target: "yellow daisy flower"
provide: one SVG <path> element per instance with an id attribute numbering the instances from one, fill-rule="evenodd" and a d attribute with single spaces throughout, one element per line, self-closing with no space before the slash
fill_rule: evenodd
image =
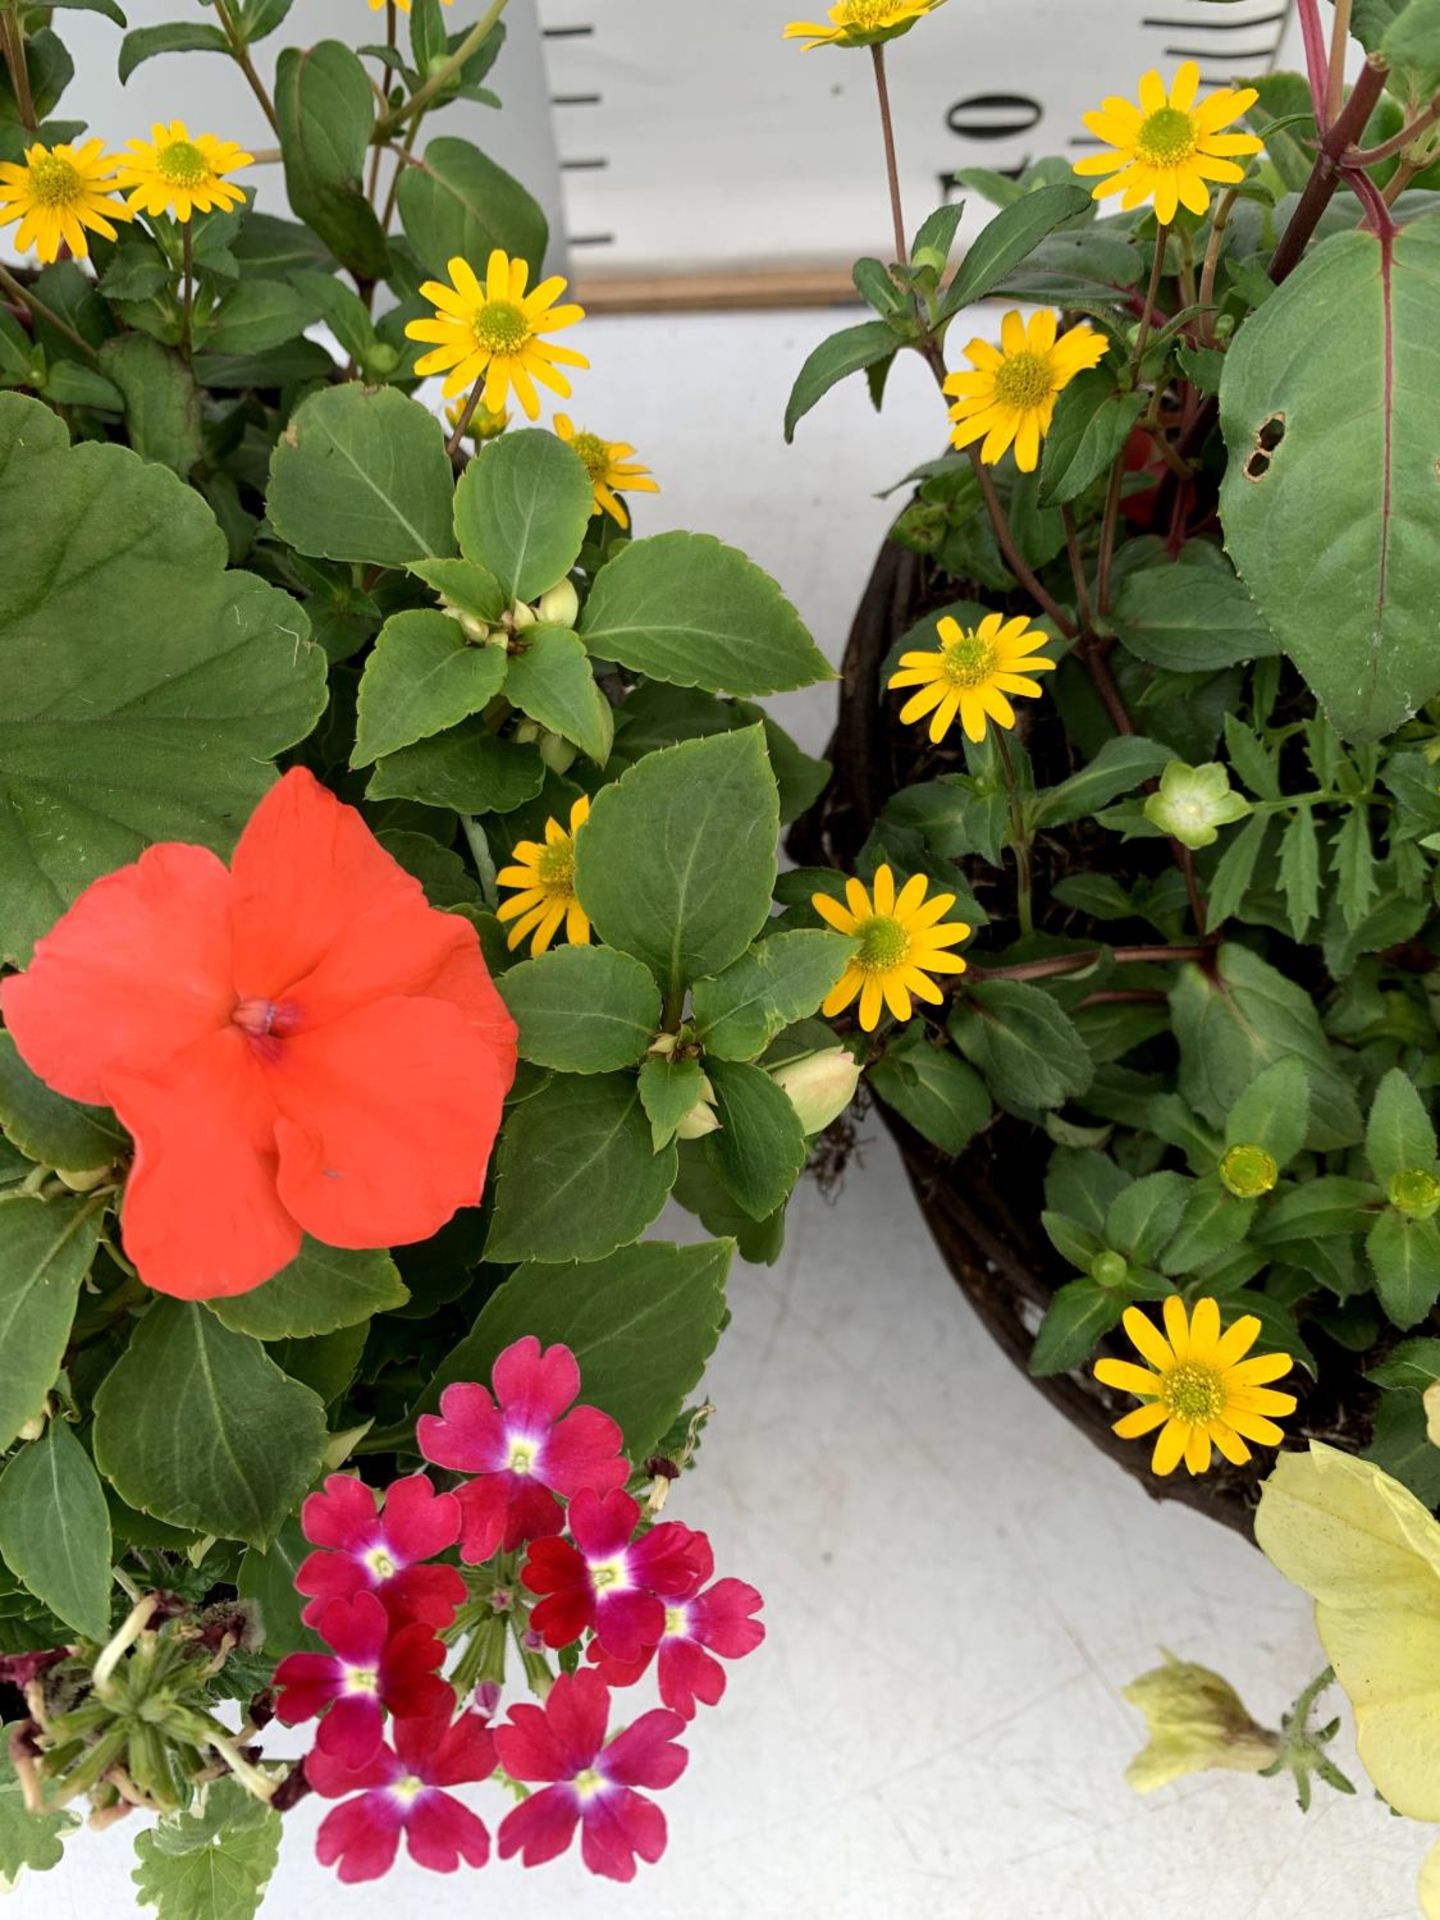
<path id="1" fill-rule="evenodd" d="M 409 322 L 406 336 L 435 346 L 415 363 L 418 375 L 445 373 L 444 396 L 449 399 L 484 378 L 483 404 L 493 412 L 502 412 L 511 388 L 531 421 L 540 415 L 535 380 L 565 399 L 572 390 L 557 366 L 588 368 L 589 361 L 575 351 L 552 344 L 541 335 L 568 327 L 585 318 L 579 305 L 555 305 L 568 283 L 556 275 L 526 294 L 529 265 L 497 249 L 490 254 L 484 286 L 464 258 L 452 258 L 447 265 L 452 284 L 428 280 L 420 290 L 436 307 L 435 318 Z"/>
<path id="2" fill-rule="evenodd" d="M 93 139 L 80 146 L 63 143 L 50 147 L 38 143 L 25 150 L 24 164 L 0 163 L 0 227 L 20 221 L 14 242 L 20 252 L 35 251 L 42 264 L 56 261 L 62 242 L 76 258 L 88 257 L 87 229 L 113 241 L 117 236 L 113 221 L 131 219 L 131 211 L 115 196 L 116 184 L 111 178 L 118 163 L 117 157 L 105 154 L 102 140 Z"/>
<path id="3" fill-rule="evenodd" d="M 568 416 L 556 413 L 553 420 L 554 431 L 561 440 L 572 447 L 584 464 L 592 483 L 595 513 L 606 512 L 624 529 L 630 524 L 628 510 L 619 495 L 625 492 L 659 493 L 660 489 L 647 467 L 631 458 L 636 450 L 627 443 L 611 443 L 588 431 L 577 432 Z"/>
<path id="4" fill-rule="evenodd" d="M 408 16 L 411 10 L 411 0 L 394 0 L 399 12 Z M 386 4 L 386 0 L 369 0 L 369 7 L 372 12 L 378 12 L 383 10 Z M 453 5 L 453 0 L 443 0 L 443 4 L 447 6 Z"/>
<path id="5" fill-rule="evenodd" d="M 882 864 L 875 872 L 872 895 L 855 876 L 845 882 L 846 906 L 820 892 L 812 896 L 813 909 L 835 930 L 859 941 L 842 977 L 823 1002 L 822 1011 L 827 1018 L 842 1012 L 859 995 L 859 1023 L 865 1031 L 874 1031 L 886 1006 L 901 1023 L 912 1018 L 912 997 L 937 1005 L 944 999 L 931 974 L 961 974 L 967 969 L 966 959 L 947 950 L 970 936 L 971 926 L 961 921 L 947 922 L 943 918 L 956 901 L 952 893 L 929 894 L 925 875 L 912 875 L 897 895 L 891 867 Z"/>
<path id="6" fill-rule="evenodd" d="M 984 437 L 979 457 L 987 464 L 997 464 L 1013 443 L 1017 467 L 1028 473 L 1038 465 L 1040 444 L 1050 427 L 1057 397 L 1076 375 L 1097 365 L 1107 350 L 1106 338 L 1083 321 L 1057 337 L 1057 314 L 1043 309 L 1031 315 L 1028 326 L 1017 311 L 1008 312 L 1002 321 L 1000 346 L 976 337 L 964 350 L 972 370 L 954 372 L 944 381 L 944 392 L 956 399 L 949 411 L 952 422 L 951 444 L 961 449 Z"/>
<path id="7" fill-rule="evenodd" d="M 1278 1447 L 1285 1435 L 1272 1416 L 1287 1416 L 1298 1405 L 1294 1395 L 1270 1390 L 1268 1384 L 1290 1372 L 1294 1361 L 1283 1352 L 1244 1358 L 1262 1331 L 1257 1316 L 1245 1315 L 1222 1332 L 1220 1309 L 1214 1298 L 1200 1299 L 1189 1316 L 1180 1297 L 1171 1294 L 1163 1303 L 1165 1334 L 1139 1309 L 1127 1308 L 1123 1321 L 1126 1334 L 1152 1370 L 1124 1361 L 1102 1357 L 1093 1368 L 1096 1380 L 1142 1398 L 1144 1403 L 1114 1423 L 1114 1432 L 1124 1439 L 1135 1438 L 1159 1429 L 1151 1464 L 1157 1475 L 1171 1474 L 1183 1459 L 1191 1475 L 1203 1474 L 1212 1464 L 1212 1444 L 1231 1464 L 1242 1465 L 1252 1457 L 1246 1441 Z"/>
<path id="8" fill-rule="evenodd" d="M 990 612 L 975 629 L 963 629 L 953 616 L 943 616 L 936 625 L 940 644 L 936 648 L 907 652 L 901 656 L 900 667 L 889 679 L 888 688 L 920 687 L 900 710 L 900 721 L 908 724 L 930 714 L 929 737 L 939 744 L 959 716 L 966 736 L 976 744 L 984 739 L 989 719 L 1006 730 L 1014 726 L 1016 715 L 1007 695 L 1040 697 L 1042 688 L 1030 675 L 1055 669 L 1055 661 L 1033 651 L 1046 643 L 1047 635 L 1030 627 L 1027 616 L 1010 618 Z"/>
<path id="9" fill-rule="evenodd" d="M 1210 207 L 1209 182 L 1236 184 L 1245 175 L 1235 158 L 1260 153 L 1264 142 L 1254 135 L 1221 131 L 1245 113 L 1259 97 L 1255 88 L 1221 88 L 1195 104 L 1200 79 L 1198 64 L 1188 60 L 1179 67 L 1168 96 L 1158 71 L 1150 70 L 1139 80 L 1139 107 L 1120 97 L 1106 97 L 1100 110 L 1084 114 L 1084 124 L 1114 151 L 1086 156 L 1073 166 L 1079 176 L 1109 175 L 1091 190 L 1097 200 L 1119 192 L 1127 212 L 1153 198 L 1156 219 L 1165 225 L 1173 221 L 1180 204 L 1200 216 Z"/>
<path id="10" fill-rule="evenodd" d="M 806 39 L 805 51 L 824 46 L 856 47 L 873 45 L 898 37 L 907 32 L 923 17 L 942 4 L 945 0 L 836 0 L 829 10 L 828 23 L 792 22 L 784 30 L 784 39 Z"/>
<path id="11" fill-rule="evenodd" d="M 184 122 L 153 123 L 150 142 L 132 138 L 129 157 L 122 156 L 115 184 L 129 190 L 128 205 L 132 211 L 153 215 L 167 214 L 186 224 L 195 212 L 206 213 L 216 209 L 228 210 L 245 203 L 245 191 L 223 176 L 253 164 L 252 156 L 230 141 L 223 141 L 210 134 L 190 135 Z"/>
<path id="12" fill-rule="evenodd" d="M 507 937 L 507 946 L 514 951 L 533 933 L 532 952 L 536 955 L 545 952 L 564 922 L 566 940 L 572 944 L 590 944 L 591 926 L 574 893 L 574 851 L 576 836 L 589 816 L 590 799 L 582 795 L 571 808 L 568 831 L 552 817 L 546 821 L 544 844 L 520 840 L 513 849 L 514 864 L 498 870 L 498 885 L 518 890 L 498 908 L 498 919 L 515 922 Z"/>

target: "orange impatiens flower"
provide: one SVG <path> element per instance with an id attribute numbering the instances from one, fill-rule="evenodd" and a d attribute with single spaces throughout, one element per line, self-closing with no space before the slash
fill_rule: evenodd
<path id="1" fill-rule="evenodd" d="M 247 1292 L 280 1271 L 298 1252 L 303 1232 L 337 1247 L 379 1247 L 424 1240 L 479 1196 L 516 1060 L 516 1030 L 493 984 L 468 920 L 430 908 L 419 885 L 381 846 L 362 819 L 302 769 L 290 770 L 261 801 L 241 836 L 229 868 L 205 847 L 165 842 L 89 887 L 37 945 L 31 966 L 0 989 L 0 1010 L 24 1060 L 52 1089 L 74 1100 L 111 1105 L 136 1140 L 122 1211 L 123 1246 L 145 1282 L 161 1292 L 195 1300 Z"/>

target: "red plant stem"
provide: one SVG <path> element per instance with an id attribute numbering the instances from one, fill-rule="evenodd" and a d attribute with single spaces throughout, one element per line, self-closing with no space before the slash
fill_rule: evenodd
<path id="1" fill-rule="evenodd" d="M 1327 124 L 1326 101 L 1329 73 L 1329 59 L 1318 0 L 1297 0 L 1305 54 L 1308 80 L 1317 126 L 1322 132 Z"/>
<path id="2" fill-rule="evenodd" d="M 1312 172 L 1270 265 L 1269 278 L 1279 285 L 1298 264 L 1340 182 L 1344 157 L 1364 128 L 1382 92 L 1387 72 L 1385 64 L 1372 55 L 1366 61 L 1342 111 L 1322 138 Z"/>
<path id="3" fill-rule="evenodd" d="M 1054 977 L 1083 971 L 1104 958 L 1107 951 L 1118 964 L 1134 964 L 1204 962 L 1210 958 L 1210 948 L 1198 945 L 1152 945 L 1108 949 L 1098 948 L 1061 956 L 997 967 L 970 967 L 968 977 L 974 980 L 1005 979 L 1019 981 Z"/>
<path id="4" fill-rule="evenodd" d="M 1368 168 L 1395 156 L 1440 120 L 1440 96 L 1423 112 L 1391 138 L 1370 149 L 1351 149 L 1344 157 L 1346 168 Z"/>

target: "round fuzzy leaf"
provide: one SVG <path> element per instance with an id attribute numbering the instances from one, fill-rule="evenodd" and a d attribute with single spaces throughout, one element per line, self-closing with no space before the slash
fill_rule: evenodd
<path id="1" fill-rule="evenodd" d="M 445 136 L 428 142 L 421 165 L 402 168 L 396 201 L 404 230 L 423 267 L 436 275 L 444 272 L 450 259 L 458 255 L 475 264 L 482 273 L 491 250 L 498 248 L 531 264 L 536 279 L 548 244 L 548 226 L 542 209 L 521 184 L 467 140 Z"/>
<path id="2" fill-rule="evenodd" d="M 257 1341 L 228 1329 L 200 1303 L 157 1298 L 134 1329 L 128 1348 L 95 1394 L 94 1451 L 97 1466 L 128 1505 L 175 1525 L 265 1547 L 311 1484 L 322 1463 L 326 1432 L 322 1401 L 271 1363 Z"/>
<path id="3" fill-rule="evenodd" d="M 608 760 L 614 736 L 614 711 L 596 683 L 586 649 L 574 634 L 563 627 L 543 625 L 525 631 L 510 659 L 506 691 L 511 703 L 543 726 L 573 742 L 600 767 Z"/>
<path id="4" fill-rule="evenodd" d="M 558 1076 L 511 1111 L 502 1134 L 497 1158 L 494 1215 L 484 1256 L 501 1263 L 531 1259 L 553 1262 L 597 1258 L 635 1241 L 660 1211 L 677 1175 L 674 1145 L 655 1153 L 650 1129 L 633 1076 L 618 1073 L 584 1077 Z"/>
<path id="5" fill-rule="evenodd" d="M 1434 608 L 1440 600 L 1440 532 L 1435 461 L 1440 439 L 1440 396 L 1431 344 L 1435 287 L 1440 281 L 1440 218 L 1430 215 L 1404 224 L 1392 241 L 1361 230 L 1326 238 L 1244 325 L 1225 359 L 1220 418 L 1231 458 L 1220 496 L 1227 546 L 1260 611 L 1343 735 L 1374 740 L 1391 733 L 1440 688 L 1440 653 L 1434 645 Z"/>
<path id="6" fill-rule="evenodd" d="M 778 793 L 759 726 L 681 744 L 648 755 L 596 796 L 588 823 L 577 839 L 575 884 L 580 902 L 606 942 L 647 962 L 670 998 L 692 981 L 720 971 L 741 955 L 767 920 L 776 870 L 775 847 L 779 822 Z"/>
<path id="7" fill-rule="evenodd" d="M 390 1256 L 385 1250 L 358 1250 L 333 1248 L 307 1238 L 295 1259 L 272 1279 L 248 1292 L 215 1300 L 210 1309 L 231 1330 L 265 1341 L 322 1335 L 363 1322 L 377 1313 L 403 1307 L 411 1296 Z"/>
<path id="8" fill-rule="evenodd" d="M 648 1049 L 659 1023 L 662 1007 L 652 974 L 641 962 L 615 949 L 574 945 L 556 948 L 509 969 L 497 985 L 518 1026 L 520 1056 L 541 1066 L 581 1075 L 608 1072 L 635 1065 Z"/>
<path id="9" fill-rule="evenodd" d="M 267 509 L 274 531 L 305 555 L 393 567 L 454 553 L 452 472 L 439 422 L 421 406 L 393 388 L 368 389 L 353 381 L 312 394 L 296 411 L 272 454 Z"/>
<path id="10" fill-rule="evenodd" d="M 774 580 L 741 553 L 708 535 L 674 531 L 631 543 L 599 571 L 582 615 L 581 634 L 592 654 L 657 679 L 745 697 L 804 687 L 834 676 L 803 623 Z"/>
<path id="11" fill-rule="evenodd" d="M 12 531 L 0 577 L 0 956 L 23 963 L 34 941 L 94 878 L 133 859 L 154 839 L 182 839 L 225 850 L 274 776 L 268 758 L 307 734 L 325 704 L 325 660 L 309 643 L 306 617 L 292 597 L 242 572 L 226 571 L 226 541 L 204 501 L 169 472 L 117 446 L 88 443 L 69 448 L 55 438 L 56 419 L 36 402 L 0 394 L 0 525 Z"/>
<path id="12" fill-rule="evenodd" d="M 362 768 L 379 758 L 451 728 L 483 709 L 505 684 L 507 663 L 504 647 L 470 644 L 457 621 L 438 611 L 421 609 L 394 614 L 381 629 L 362 676 L 358 696 L 356 745 L 350 763 Z"/>
<path id="13" fill-rule="evenodd" d="M 509 433 L 485 447 L 467 466 L 455 491 L 454 526 L 464 557 L 491 570 L 513 599 L 530 602 L 566 577 L 579 552 L 594 508 L 590 477 L 578 456 L 553 434 L 539 429 Z"/>
<path id="14" fill-rule="evenodd" d="M 111 1532 L 105 1496 L 89 1455 L 64 1420 L 50 1420 L 42 1437 L 17 1451 L 0 1477 L 0 1552 L 5 1564 L 48 1609 L 81 1634 L 102 1642 L 110 1636 Z"/>
<path id="15" fill-rule="evenodd" d="M 49 1200 L 21 1195 L 0 1203 L 0 1355 L 0 1449 L 11 1445 L 24 1425 L 38 1416 L 60 1369 L 75 1312 L 78 1290 L 93 1261 L 98 1243 L 96 1204 L 85 1200 Z"/>

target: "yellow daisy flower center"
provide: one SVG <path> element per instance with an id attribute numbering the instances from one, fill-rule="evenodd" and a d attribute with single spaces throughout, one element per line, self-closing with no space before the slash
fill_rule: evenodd
<path id="1" fill-rule="evenodd" d="M 897 967 L 904 961 L 909 947 L 909 938 L 903 926 L 892 917 L 876 915 L 860 923 L 854 932 L 859 944 L 853 963 L 865 972 L 882 973 Z"/>
<path id="2" fill-rule="evenodd" d="M 592 482 L 603 480 L 608 472 L 610 459 L 608 443 L 593 433 L 581 432 L 575 435 L 570 443 L 573 450 L 581 460 Z"/>
<path id="3" fill-rule="evenodd" d="M 70 204 L 84 195 L 85 183 L 78 171 L 67 161 L 58 155 L 47 154 L 32 163 L 28 170 L 28 182 L 31 195 L 36 203 L 42 206 L 56 207 Z"/>
<path id="4" fill-rule="evenodd" d="M 1136 149 L 1141 159 L 1156 167 L 1176 167 L 1191 157 L 1195 147 L 1195 125 L 1192 115 L 1185 110 L 1167 105 L 1148 115 L 1141 124 Z"/>
<path id="5" fill-rule="evenodd" d="M 1161 1395 L 1162 1402 L 1173 1416 L 1183 1421 L 1203 1425 L 1218 1417 L 1225 1403 L 1225 1391 L 1220 1372 L 1212 1366 L 1186 1360 L 1165 1373 Z"/>
<path id="6" fill-rule="evenodd" d="M 987 682 L 996 668 L 997 656 L 993 642 L 979 638 L 975 633 L 968 632 L 942 648 L 943 672 L 946 679 L 958 689 L 973 689 Z"/>
<path id="7" fill-rule="evenodd" d="M 520 307 L 512 302 L 488 300 L 476 313 L 472 325 L 477 346 L 493 354 L 511 354 L 519 351 L 532 337 L 531 323 Z"/>
<path id="8" fill-rule="evenodd" d="M 567 894 L 572 891 L 574 871 L 574 849 L 569 838 L 559 842 L 548 843 L 543 847 L 536 863 L 538 885 L 549 894 Z"/>
<path id="9" fill-rule="evenodd" d="M 157 172 L 168 185 L 181 188 L 195 188 L 206 179 L 209 169 L 204 155 L 192 141 L 177 140 L 169 143 L 158 151 L 156 161 Z"/>
<path id="10" fill-rule="evenodd" d="M 1047 355 L 1029 351 L 1023 351 L 1006 357 L 995 373 L 995 399 L 1002 404 L 1019 409 L 1028 409 L 1041 405 L 1051 393 L 1054 384 L 1053 371 Z"/>

